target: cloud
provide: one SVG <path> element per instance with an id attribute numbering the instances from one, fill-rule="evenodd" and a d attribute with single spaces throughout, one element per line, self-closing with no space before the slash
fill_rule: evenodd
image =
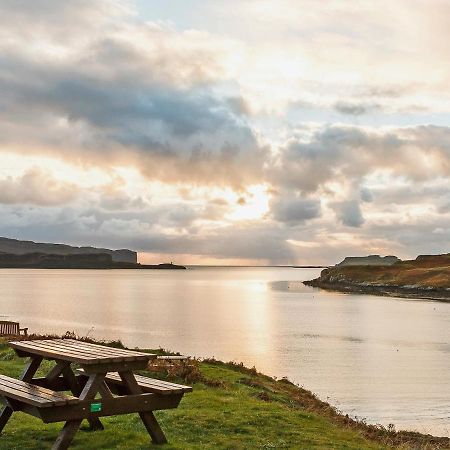
<path id="1" fill-rule="evenodd" d="M 450 156 L 449 93 L 445 19 L 448 8 L 440 1 L 432 8 L 419 2 L 358 3 L 332 2 L 324 16 L 322 4 L 311 0 L 270 2 L 244 1 L 236 13 L 225 1 L 206 2 L 196 25 L 143 20 L 131 2 L 110 0 L 61 2 L 46 0 L 31 2 L 6 0 L 0 3 L 0 153 L 21 155 L 23 171 L 0 167 L 0 233 L 15 237 L 118 247 L 162 254 L 192 254 L 226 258 L 247 258 L 282 263 L 312 260 L 328 264 L 350 253 L 400 253 L 411 256 L 425 248 L 419 237 L 426 235 L 431 249 L 445 249 L 448 243 Z M 93 167 L 101 180 L 86 180 Z M 69 177 L 67 167 L 77 168 L 78 175 Z M 47 164 L 58 159 L 66 163 L 60 172 L 58 164 Z M 387 11 L 398 20 L 385 21 Z M 161 7 L 171 9 L 170 2 L 162 2 Z M 308 21 L 300 16 L 308 10 Z"/>
<path id="2" fill-rule="evenodd" d="M 373 200 L 373 193 L 368 188 L 364 187 L 363 186 L 360 190 L 360 197 L 363 202 L 372 202 Z"/>
<path id="3" fill-rule="evenodd" d="M 29 204 L 43 206 L 52 206 L 68 204 L 74 200 L 78 195 L 78 190 L 75 185 L 58 180 L 54 178 L 51 172 L 46 172 L 39 169 L 31 169 L 21 176 L 17 178 L 9 177 L 5 179 L 0 179 L 0 203 L 7 204 Z"/>
<path id="4" fill-rule="evenodd" d="M 126 14 L 119 20 L 114 13 L 99 23 L 98 29 L 83 29 L 83 46 L 79 47 L 63 39 L 54 43 L 61 46 L 58 51 L 45 45 L 56 42 L 54 17 L 60 16 L 61 23 L 70 22 L 80 32 L 85 20 L 95 20 L 96 15 L 104 11 L 105 1 L 89 10 L 89 2 L 80 1 L 79 8 L 72 18 L 72 7 L 57 6 L 48 16 L 41 12 L 36 16 L 36 24 L 43 23 L 35 37 L 42 45 L 42 55 L 38 57 L 40 50 L 29 53 L 30 44 L 16 45 L 22 39 L 16 24 L 31 18 L 8 1 L 4 8 L 5 17 L 10 17 L 12 23 L 5 27 L 4 45 L 0 46 L 0 90 L 5 93 L 0 110 L 0 148 L 15 148 L 17 152 L 55 155 L 74 162 L 86 162 L 103 166 L 130 165 L 137 167 L 149 178 L 170 181 L 182 181 L 209 184 L 213 172 L 217 183 L 240 186 L 252 180 L 260 179 L 267 148 L 259 143 L 255 132 L 245 119 L 245 101 L 236 93 L 219 93 L 227 75 L 224 64 L 233 42 L 201 32 L 190 31 L 178 32 L 164 25 L 131 22 Z M 43 9 L 50 9 L 51 2 L 41 1 Z M 120 2 L 114 2 L 115 12 L 120 11 Z M 44 33 L 44 24 L 48 25 L 48 34 Z"/>
<path id="5" fill-rule="evenodd" d="M 335 109 L 339 112 L 343 114 L 354 116 L 358 116 L 373 112 L 379 109 L 381 105 L 375 104 L 354 103 L 345 101 L 338 101 L 335 105 Z"/>
<path id="6" fill-rule="evenodd" d="M 345 225 L 351 227 L 360 227 L 364 224 L 364 219 L 360 207 L 359 202 L 355 200 L 347 200 L 349 201 L 338 202 L 332 203 L 331 206 L 334 210 L 339 221 Z"/>
<path id="7" fill-rule="evenodd" d="M 315 199 L 287 198 L 282 197 L 273 203 L 271 208 L 273 215 L 276 220 L 293 226 L 304 223 L 304 222 L 321 216 L 321 208 L 320 201 Z"/>
<path id="8" fill-rule="evenodd" d="M 450 128 L 446 127 L 427 126 L 380 129 L 341 125 L 326 125 L 312 130 L 309 134 L 304 132 L 305 137 L 290 138 L 283 147 L 279 155 L 277 169 L 274 173 L 276 183 L 305 192 L 314 192 L 329 182 L 360 180 L 367 174 L 382 170 L 394 176 L 403 177 L 415 181 L 431 180 L 439 176 L 450 177 Z"/>

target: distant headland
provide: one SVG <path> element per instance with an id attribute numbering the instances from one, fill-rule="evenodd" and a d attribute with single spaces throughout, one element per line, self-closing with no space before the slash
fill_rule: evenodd
<path id="1" fill-rule="evenodd" d="M 40 243 L 0 237 L 0 268 L 34 268 L 57 269 L 186 269 L 186 267 L 169 263 L 153 265 L 138 264 L 137 260 L 137 252 L 126 249 L 113 250 L 104 248 L 86 247 L 77 247 L 64 244 Z"/>
<path id="2" fill-rule="evenodd" d="M 440 255 L 420 255 L 414 260 L 402 261 L 393 256 L 383 257 L 376 255 L 371 255 L 367 257 L 350 257 L 335 266 L 323 270 L 318 278 L 304 282 L 304 284 L 329 290 L 389 296 L 395 296 L 411 298 L 423 298 L 450 301 L 450 253 Z"/>

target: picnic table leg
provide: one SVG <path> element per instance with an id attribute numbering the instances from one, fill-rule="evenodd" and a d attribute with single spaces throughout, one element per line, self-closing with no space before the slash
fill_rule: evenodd
<path id="1" fill-rule="evenodd" d="M 157 444 L 162 444 L 167 443 L 166 437 L 152 411 L 148 411 L 146 412 L 140 412 L 139 415 L 147 430 L 150 435 L 153 442 Z M 142 389 L 138 384 L 132 372 L 130 371 L 124 371 L 119 373 L 125 387 L 129 394 L 138 394 L 142 393 Z"/>
<path id="2" fill-rule="evenodd" d="M 69 361 L 58 361 L 57 359 L 56 364 L 46 376 L 45 378 L 50 382 L 54 381 L 57 377 L 58 378 L 61 374 L 67 385 L 75 397 L 76 395 L 78 398 L 82 391 L 82 387 L 80 384 L 71 368 Z M 104 428 L 99 418 L 95 419 L 88 419 L 89 424 L 92 431 L 99 430 L 103 430 Z"/>
<path id="3" fill-rule="evenodd" d="M 31 356 L 24 369 L 19 379 L 27 382 L 31 381 L 34 375 L 39 367 L 41 363 L 43 358 L 36 355 Z M 2 409 L 0 413 L 0 433 L 2 432 L 5 426 L 9 420 L 14 410 L 9 406 L 5 405 Z"/>
<path id="4" fill-rule="evenodd" d="M 80 384 L 70 366 L 70 363 L 63 368 L 62 373 L 63 377 L 67 383 L 70 388 L 72 393 L 76 396 L 79 397 L 82 391 L 82 388 Z M 91 431 L 104 430 L 104 427 L 100 419 L 96 418 L 97 419 L 88 419 Z"/>
<path id="5" fill-rule="evenodd" d="M 83 420 L 72 420 L 66 422 L 57 439 L 52 447 L 52 450 L 66 450 L 69 446 L 80 426 Z M 99 373 L 97 374 L 90 375 L 88 380 L 79 396 L 79 400 L 93 400 L 98 392 L 106 374 L 107 373 Z"/>
<path id="6" fill-rule="evenodd" d="M 52 447 L 52 450 L 64 450 L 68 448 L 80 426 L 83 420 L 74 420 L 66 422 Z"/>

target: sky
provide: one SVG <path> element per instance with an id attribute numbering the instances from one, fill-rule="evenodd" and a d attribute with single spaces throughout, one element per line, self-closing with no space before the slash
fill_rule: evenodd
<path id="1" fill-rule="evenodd" d="M 183 264 L 333 264 L 349 255 L 394 254 L 402 258 L 450 252 L 450 2 L 446 0 L 346 0 L 319 2 L 312 0 L 70 0 L 0 0 L 0 237 L 138 250 L 141 263 L 174 261 Z"/>

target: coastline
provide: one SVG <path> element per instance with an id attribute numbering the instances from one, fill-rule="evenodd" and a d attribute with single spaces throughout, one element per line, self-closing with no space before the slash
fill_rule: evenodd
<path id="1" fill-rule="evenodd" d="M 320 288 L 325 290 L 342 292 L 347 293 L 356 293 L 360 294 L 417 299 L 422 299 L 446 302 L 450 302 L 450 291 L 446 289 L 408 287 L 402 286 L 361 283 L 337 282 L 328 282 L 318 279 L 303 281 L 303 284 L 308 286 Z"/>
<path id="2" fill-rule="evenodd" d="M 258 372 L 255 368 L 247 368 L 241 363 L 220 361 L 213 358 L 182 360 L 168 369 L 148 367 L 148 376 L 193 386 L 193 392 L 187 395 L 180 407 L 169 415 L 164 413 L 164 422 L 171 422 L 170 448 L 196 448 L 200 435 L 210 444 L 214 441 L 216 448 L 230 448 L 229 444 L 236 444 L 235 448 L 260 448 L 264 442 L 270 442 L 272 446 L 263 448 L 328 448 L 361 450 L 370 449 L 410 449 L 433 450 L 450 449 L 450 438 L 403 430 L 396 431 L 394 424 L 386 427 L 376 424 L 369 424 L 362 418 L 350 417 L 328 403 L 319 399 L 316 395 L 284 378 L 277 379 Z M 42 429 L 33 422 L 24 422 L 21 416 L 2 436 L 1 448 L 16 439 L 41 435 Z M 23 363 L 6 344 L 3 338 L 0 342 L 0 372 L 15 375 Z M 71 333 L 66 333 L 64 337 L 126 349 L 120 341 L 105 342 L 87 338 L 80 338 Z M 111 432 L 111 438 L 129 442 L 130 436 L 114 432 L 109 426 L 98 436 L 101 441 Z M 117 425 L 129 427 L 131 418 L 112 418 Z M 138 429 L 132 438 L 135 443 L 146 438 L 146 434 Z M 166 355 L 175 353 L 159 349 L 138 349 L 142 351 Z M 26 339 L 62 338 L 54 335 L 31 335 Z M 210 425 L 215 423 L 222 423 L 219 428 Z M 283 425 L 275 421 L 281 416 Z M 184 426 L 183 421 L 190 426 Z"/>

